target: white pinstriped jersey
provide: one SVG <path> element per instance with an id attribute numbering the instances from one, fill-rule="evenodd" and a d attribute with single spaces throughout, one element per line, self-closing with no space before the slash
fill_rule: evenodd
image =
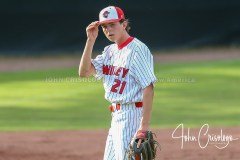
<path id="1" fill-rule="evenodd" d="M 150 51 L 146 45 L 136 38 L 131 37 L 120 47 L 116 44 L 112 44 L 104 48 L 104 50 L 101 55 L 99 55 L 94 59 L 92 59 L 92 63 L 96 70 L 96 75 L 93 75 L 98 79 L 103 78 L 104 87 L 105 91 L 105 97 L 109 102 L 114 103 L 119 103 L 124 104 L 129 103 L 138 102 L 142 101 L 143 97 L 143 89 L 151 84 L 156 82 L 158 80 L 154 74 L 154 70 L 153 57 Z"/>

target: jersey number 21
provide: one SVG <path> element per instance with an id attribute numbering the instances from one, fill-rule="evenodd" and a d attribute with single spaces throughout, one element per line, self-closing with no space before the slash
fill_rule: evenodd
<path id="1" fill-rule="evenodd" d="M 120 94 L 122 94 L 124 89 L 126 85 L 126 81 L 123 81 L 123 82 L 118 79 L 116 79 L 115 78 L 114 83 L 111 89 L 111 92 L 117 93 L 118 92 Z"/>

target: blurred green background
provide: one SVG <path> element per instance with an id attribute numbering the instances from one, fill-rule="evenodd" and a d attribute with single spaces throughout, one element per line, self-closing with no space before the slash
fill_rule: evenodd
<path id="1" fill-rule="evenodd" d="M 96 82 L 93 78 L 87 79 L 79 79 L 77 73 L 77 67 L 65 69 L 9 72 L 0 72 L 0 131 L 19 130 L 53 130 L 82 129 L 91 129 L 108 128 L 110 125 L 110 113 L 108 109 L 109 104 L 104 98 L 104 93 L 101 81 Z M 152 127 L 176 127 L 179 123 L 183 123 L 189 126 L 198 127 L 204 123 L 208 123 L 215 126 L 234 126 L 239 125 L 240 119 L 240 111 L 239 106 L 240 102 L 239 95 L 240 87 L 239 83 L 240 75 L 240 60 L 218 60 L 214 61 L 177 63 L 170 63 L 156 64 L 154 69 L 159 80 L 156 85 L 152 119 Z"/>

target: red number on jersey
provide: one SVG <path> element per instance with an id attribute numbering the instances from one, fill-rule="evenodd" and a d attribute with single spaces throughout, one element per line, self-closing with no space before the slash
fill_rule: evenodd
<path id="1" fill-rule="evenodd" d="M 120 89 L 119 94 L 122 94 L 126 84 L 126 81 L 123 81 Z"/>
<path id="2" fill-rule="evenodd" d="M 120 89 L 119 94 L 122 94 L 124 89 L 126 85 L 126 81 L 123 81 L 121 84 L 121 81 L 117 79 L 115 79 L 114 82 L 115 84 L 112 86 L 111 91 L 112 92 L 116 93 L 117 91 L 118 93 L 118 87 L 121 85 Z"/>
<path id="3" fill-rule="evenodd" d="M 117 92 L 117 88 L 120 86 L 121 82 L 120 80 L 116 79 L 114 80 L 115 84 L 112 86 L 111 91 L 112 92 L 116 93 Z"/>

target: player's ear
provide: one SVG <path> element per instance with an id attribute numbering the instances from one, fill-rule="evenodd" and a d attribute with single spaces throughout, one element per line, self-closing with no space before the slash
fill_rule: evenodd
<path id="1" fill-rule="evenodd" d="M 124 29 L 126 29 L 128 22 L 124 20 L 122 23 Z"/>

